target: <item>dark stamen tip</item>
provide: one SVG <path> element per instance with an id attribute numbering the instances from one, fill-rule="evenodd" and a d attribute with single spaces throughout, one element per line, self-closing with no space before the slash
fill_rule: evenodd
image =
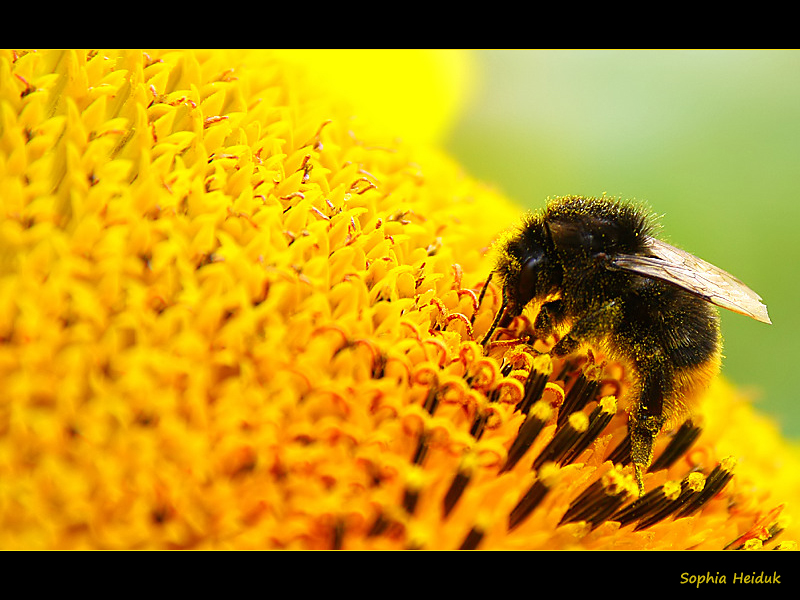
<path id="1" fill-rule="evenodd" d="M 613 396 L 609 396 L 602 399 L 600 403 L 596 406 L 589 418 L 589 424 L 587 430 L 583 433 L 570 450 L 563 458 L 562 463 L 570 463 L 577 459 L 584 450 L 599 436 L 615 415 L 617 407 L 616 400 Z"/>
<path id="2" fill-rule="evenodd" d="M 574 522 L 585 521 L 594 529 L 607 520 L 610 515 L 616 512 L 625 501 L 636 495 L 636 487 L 631 478 L 622 474 L 621 470 L 614 468 L 604 474 L 587 488 L 573 501 L 560 521 L 559 525 Z"/>
<path id="3" fill-rule="evenodd" d="M 464 550 L 473 550 L 477 548 L 479 544 L 482 540 L 484 536 L 484 532 L 477 527 L 473 527 L 469 532 L 462 543 L 459 549 Z"/>
<path id="4" fill-rule="evenodd" d="M 513 530 L 523 522 L 534 510 L 546 496 L 550 489 L 555 486 L 559 478 L 560 470 L 558 466 L 554 464 L 546 464 L 539 469 L 537 475 L 537 479 L 512 510 L 509 516 L 509 523 L 508 527 L 509 531 Z"/>
<path id="5" fill-rule="evenodd" d="M 674 464 L 681 456 L 685 454 L 698 438 L 702 430 L 700 427 L 695 425 L 691 420 L 685 421 L 674 435 L 667 446 L 658 458 L 649 467 L 648 472 L 654 472 L 668 468 Z"/>
<path id="6" fill-rule="evenodd" d="M 474 465 L 469 456 L 467 456 L 460 467 L 449 487 L 443 502 L 443 515 L 446 519 L 454 508 L 461 497 L 472 477 Z"/>
<path id="7" fill-rule="evenodd" d="M 555 434 L 551 440 L 534 462 L 533 469 L 539 469 L 545 462 L 553 462 L 560 463 L 565 456 L 588 428 L 589 422 L 588 418 L 583 412 L 576 412 L 569 417 L 563 427 L 556 430 Z"/>
<path id="8" fill-rule="evenodd" d="M 548 421 L 551 417 L 553 412 L 549 405 L 545 402 L 540 400 L 536 402 L 520 428 L 517 435 L 508 451 L 508 456 L 505 463 L 499 472 L 502 473 L 511 470 L 524 455 L 535 441 Z"/>

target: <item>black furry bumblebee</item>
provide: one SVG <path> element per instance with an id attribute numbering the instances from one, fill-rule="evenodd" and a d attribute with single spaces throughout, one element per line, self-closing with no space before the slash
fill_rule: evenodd
<path id="1" fill-rule="evenodd" d="M 641 494 L 643 490 L 643 474 L 652 461 L 654 442 L 661 429 L 685 415 L 693 397 L 702 391 L 719 370 L 721 354 L 719 317 L 712 303 L 767 323 L 772 323 L 759 296 L 732 275 L 653 236 L 654 223 L 642 207 L 608 198 L 565 197 L 551 200 L 542 213 L 525 217 L 522 227 L 501 242 L 499 259 L 492 274 L 502 281 L 503 303 L 482 343 L 486 345 L 497 327 L 505 327 L 529 305 L 540 306 L 533 324 L 535 334 L 542 339 L 553 333 L 564 333 L 550 353 L 558 357 L 572 353 L 584 344 L 593 344 L 612 358 L 627 362 L 633 369 L 635 381 L 628 425 L 631 442 L 631 457 Z"/>

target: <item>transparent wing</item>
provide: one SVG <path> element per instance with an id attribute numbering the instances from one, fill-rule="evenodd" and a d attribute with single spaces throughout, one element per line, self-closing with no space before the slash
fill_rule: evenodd
<path id="1" fill-rule="evenodd" d="M 716 305 L 753 318 L 764 323 L 771 324 L 766 307 L 761 301 L 761 297 L 737 278 L 721 269 L 695 256 L 655 238 L 648 238 L 647 243 L 650 256 L 638 255 L 616 255 L 611 258 L 610 263 L 612 267 L 636 273 L 647 277 L 659 279 L 671 283 L 697 295 Z"/>

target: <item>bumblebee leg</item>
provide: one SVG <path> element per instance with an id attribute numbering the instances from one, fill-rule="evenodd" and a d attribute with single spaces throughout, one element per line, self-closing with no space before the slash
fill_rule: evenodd
<path id="1" fill-rule="evenodd" d="M 549 353 L 555 357 L 561 357 L 574 353 L 580 346 L 580 342 L 576 339 L 570 333 L 561 338 Z"/>
<path id="2" fill-rule="evenodd" d="M 555 329 L 563 323 L 565 319 L 563 300 L 555 300 L 546 303 L 541 306 L 534 322 L 534 330 L 540 339 L 544 339 L 555 331 Z"/>
<path id="3" fill-rule="evenodd" d="M 666 420 L 663 413 L 665 392 L 668 388 L 668 376 L 667 369 L 661 364 L 650 364 L 637 367 L 641 380 L 641 391 L 638 404 L 630 411 L 628 426 L 631 443 L 631 456 L 640 496 L 644 494 L 643 476 L 652 462 L 653 457 L 654 443 Z"/>
<path id="4" fill-rule="evenodd" d="M 606 303 L 596 310 L 590 313 L 573 325 L 569 332 L 561 339 L 551 351 L 552 355 L 558 357 L 567 355 L 578 349 L 582 342 L 591 338 L 605 335 L 608 331 L 613 331 L 622 318 L 621 304 L 615 299 Z"/>

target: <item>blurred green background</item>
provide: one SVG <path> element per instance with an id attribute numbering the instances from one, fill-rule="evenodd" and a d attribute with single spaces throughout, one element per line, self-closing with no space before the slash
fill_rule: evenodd
<path id="1" fill-rule="evenodd" d="M 723 374 L 752 396 L 762 412 L 772 416 L 786 434 L 800 439 L 800 404 L 792 370 L 800 365 L 800 111 L 800 52 L 790 51 L 621 51 L 471 51 L 472 83 L 444 144 L 473 176 L 489 182 L 525 207 L 540 209 L 548 196 L 572 194 L 621 196 L 646 202 L 661 218 L 663 238 L 738 276 L 763 297 L 774 325 L 769 326 L 721 309 L 724 346 Z"/>

